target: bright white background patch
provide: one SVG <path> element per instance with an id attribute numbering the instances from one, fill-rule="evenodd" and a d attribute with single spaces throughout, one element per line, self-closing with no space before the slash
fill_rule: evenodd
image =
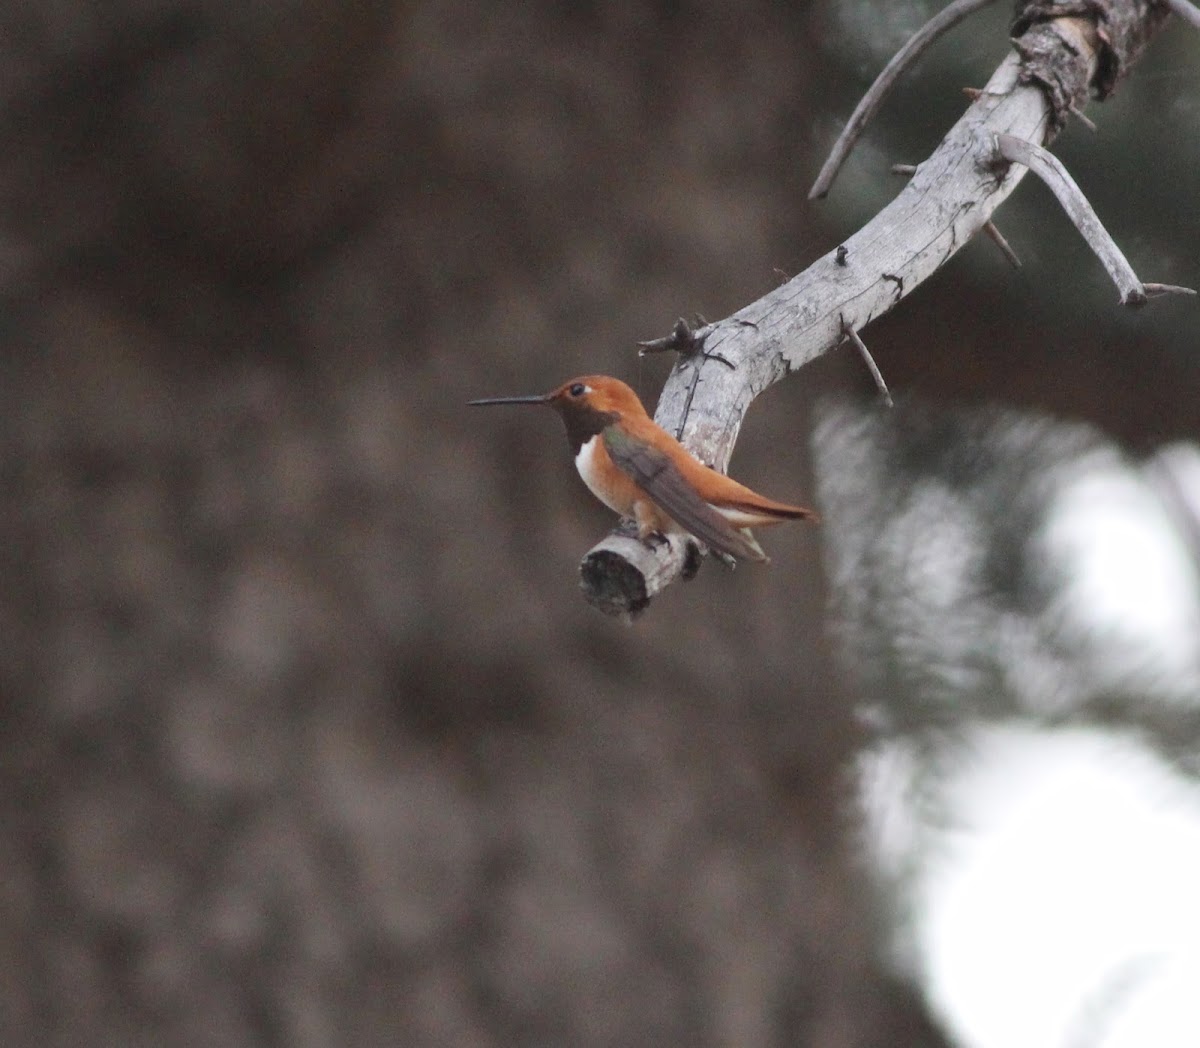
<path id="1" fill-rule="evenodd" d="M 1062 611 L 1079 637 L 1091 638 L 1092 654 L 1101 672 L 1139 664 L 1160 680 L 1175 678 L 1194 702 L 1197 698 L 1197 668 L 1200 661 L 1200 607 L 1196 598 L 1198 582 L 1191 551 L 1158 491 L 1139 474 L 1117 468 L 1088 472 L 1070 483 L 1060 495 L 1045 532 L 1048 560 L 1061 568 L 1067 580 Z"/>
<path id="2" fill-rule="evenodd" d="M 1200 782 L 1135 734 L 1140 709 L 1174 716 L 1200 704 L 1200 601 L 1194 554 L 1150 468 L 1135 468 L 1115 454 L 1071 479 L 1055 502 L 1045 528 L 1046 563 L 1062 573 L 1061 605 L 1051 612 L 1081 646 L 1078 662 L 1093 668 L 1090 690 L 1103 697 L 1109 684 L 1138 682 L 1124 730 L 1103 725 L 1049 727 L 1029 718 L 990 723 L 967 720 L 959 746 L 945 747 L 933 769 L 906 735 L 865 757 L 862 782 L 870 847 L 878 868 L 894 883 L 903 920 L 896 942 L 898 963 L 917 979 L 954 1041 L 966 1048 L 1190 1048 L 1200 1045 Z M 1169 466 L 1179 505 L 1200 497 L 1200 452 L 1191 446 L 1172 449 Z"/>
<path id="3" fill-rule="evenodd" d="M 1200 1044 L 1200 791 L 1140 746 L 1099 731 L 1038 732 L 1034 729 L 991 728 L 974 737 L 961 772 L 945 784 L 952 806 L 946 826 L 928 844 L 932 852 L 915 897 L 915 960 L 932 1004 L 967 1047 L 983 1048 L 1095 1046 L 1109 1048 Z"/>

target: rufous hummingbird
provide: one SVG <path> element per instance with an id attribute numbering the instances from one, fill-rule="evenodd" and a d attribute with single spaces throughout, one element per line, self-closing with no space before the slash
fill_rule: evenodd
<path id="1" fill-rule="evenodd" d="M 532 404 L 552 406 L 562 416 L 580 477 L 596 497 L 611 509 L 636 522 L 640 540 L 650 543 L 655 535 L 685 534 L 726 555 L 764 561 L 768 559 L 749 529 L 753 526 L 770 526 L 794 519 L 817 519 L 812 510 L 769 500 L 699 461 L 650 418 L 635 392 L 625 383 L 607 376 L 591 375 L 573 378 L 545 395 L 490 398 L 469 401 L 469 405 Z"/>

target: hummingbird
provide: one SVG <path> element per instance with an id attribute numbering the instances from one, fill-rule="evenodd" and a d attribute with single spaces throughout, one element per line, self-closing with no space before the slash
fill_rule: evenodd
<path id="1" fill-rule="evenodd" d="M 562 418 L 578 472 L 590 491 L 610 509 L 636 522 L 639 539 L 648 545 L 671 534 L 691 536 L 721 554 L 761 561 L 769 560 L 749 529 L 797 519 L 817 519 L 814 511 L 768 499 L 702 463 L 650 418 L 634 390 L 620 380 L 601 375 L 575 377 L 543 395 L 488 398 L 469 401 L 470 406 L 521 404 L 545 405 L 554 408 Z"/>

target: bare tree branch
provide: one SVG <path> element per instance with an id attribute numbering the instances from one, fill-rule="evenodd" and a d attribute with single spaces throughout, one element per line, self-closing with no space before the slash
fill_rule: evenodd
<path id="1" fill-rule="evenodd" d="M 1015 269 L 1021 269 L 1022 265 L 1018 256 L 993 221 L 989 219 L 982 227 L 983 232 L 993 241 L 1004 256 Z M 910 176 L 915 173 L 918 168 L 914 165 L 897 163 L 892 165 L 890 169 L 893 174 L 905 176 Z M 979 92 L 976 92 L 974 97 L 978 98 Z"/>
<path id="2" fill-rule="evenodd" d="M 1166 8 L 1150 0 L 1095 0 L 1062 6 L 1046 0 L 1028 0 L 1018 18 L 1014 50 L 897 197 L 867 225 L 800 274 L 729 317 L 690 334 L 694 350 L 680 356 L 663 389 L 655 416 L 662 428 L 677 435 L 697 457 L 723 471 L 727 466 L 744 417 L 755 397 L 794 370 L 842 343 L 844 322 L 858 332 L 929 277 L 981 230 L 1027 171 L 1021 164 L 996 165 L 995 136 L 1007 135 L 1039 145 L 1049 140 L 1093 89 L 1101 97 L 1111 91 L 1166 19 Z M 634 615 L 684 570 L 688 543 L 661 544 L 652 548 L 617 532 L 594 547 L 581 564 L 581 585 L 587 600 L 610 614 Z"/>
<path id="3" fill-rule="evenodd" d="M 1200 9 L 1187 0 L 1165 0 L 1165 4 L 1173 14 L 1190 23 L 1193 27 L 1200 28 Z"/>
<path id="4" fill-rule="evenodd" d="M 997 134 L 996 138 L 997 150 L 1005 160 L 1024 165 L 1041 178 L 1058 200 L 1076 227 L 1105 267 L 1120 291 L 1122 304 L 1134 307 L 1145 305 L 1149 297 L 1146 289 L 1061 161 L 1050 152 L 1035 144 L 1008 134 Z M 1195 292 L 1188 289 L 1165 285 L 1154 285 L 1165 293 L 1169 290 L 1186 294 Z"/>
<path id="5" fill-rule="evenodd" d="M 993 0 L 955 0 L 921 28 L 892 58 L 860 101 L 834 145 L 809 193 L 809 199 L 821 198 L 827 194 L 838 172 L 867 125 L 877 112 L 889 92 L 902 73 L 913 64 L 939 37 L 969 16 L 989 4 Z"/>

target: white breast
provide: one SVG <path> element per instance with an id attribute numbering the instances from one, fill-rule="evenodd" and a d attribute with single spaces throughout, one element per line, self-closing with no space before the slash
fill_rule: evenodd
<path id="1" fill-rule="evenodd" d="M 606 495 L 600 482 L 600 471 L 597 465 L 598 445 L 601 437 L 598 433 L 583 443 L 575 457 L 575 463 L 580 476 L 591 491 L 597 498 L 615 512 L 624 513 L 624 508 L 613 504 Z"/>

